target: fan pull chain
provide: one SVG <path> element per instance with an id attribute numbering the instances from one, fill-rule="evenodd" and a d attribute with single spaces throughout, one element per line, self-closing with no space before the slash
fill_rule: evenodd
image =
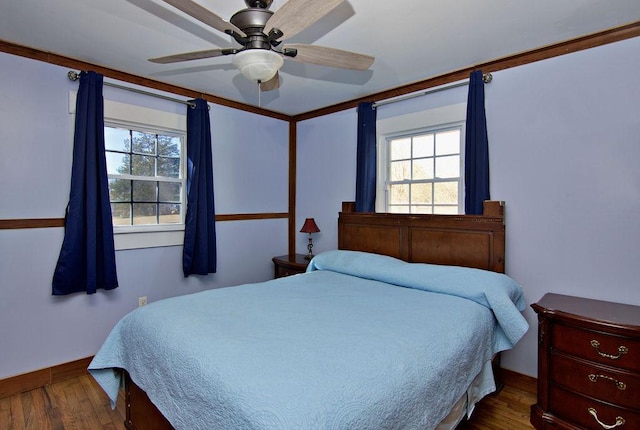
<path id="1" fill-rule="evenodd" d="M 261 81 L 258 80 L 257 82 L 258 94 L 258 107 L 261 108 L 261 85 L 260 87 Z"/>

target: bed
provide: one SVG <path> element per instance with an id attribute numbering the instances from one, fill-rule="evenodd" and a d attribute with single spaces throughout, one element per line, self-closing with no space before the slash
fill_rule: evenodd
<path id="1" fill-rule="evenodd" d="M 469 415 L 478 400 L 496 389 L 493 364 L 500 352 L 514 346 L 528 328 L 520 312 L 525 307 L 521 288 L 504 274 L 504 237 L 503 206 L 499 202 L 486 202 L 483 216 L 365 214 L 353 212 L 353 203 L 344 203 L 338 222 L 339 249 L 318 255 L 311 261 L 307 273 L 260 283 L 218 289 L 159 301 L 131 312 L 117 324 L 90 365 L 89 370 L 114 402 L 124 380 L 127 410 L 126 427 L 131 430 L 194 429 L 453 429 L 462 418 Z"/>

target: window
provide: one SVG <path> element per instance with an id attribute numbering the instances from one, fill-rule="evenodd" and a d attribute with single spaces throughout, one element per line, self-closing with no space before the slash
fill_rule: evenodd
<path id="1" fill-rule="evenodd" d="M 114 228 L 122 226 L 157 226 L 183 224 L 184 212 L 183 194 L 185 178 L 182 158 L 185 136 L 156 130 L 148 131 L 109 124 L 105 126 L 105 145 L 110 197 Z"/>
<path id="2" fill-rule="evenodd" d="M 387 211 L 394 213 L 446 214 L 457 214 L 460 206 L 461 172 L 461 146 L 462 124 L 451 127 L 443 128 L 387 138 L 388 157 L 387 204 Z"/>
<path id="3" fill-rule="evenodd" d="M 464 212 L 464 142 L 466 104 L 462 103 L 383 119 L 377 121 L 378 143 L 378 154 L 376 210 L 380 212 L 427 214 L 456 214 Z"/>
<path id="4" fill-rule="evenodd" d="M 175 106 L 175 112 L 110 100 L 105 96 L 104 103 L 105 133 L 105 146 L 114 231 L 114 242 L 116 250 L 182 245 L 184 237 L 184 218 L 186 210 L 186 115 L 182 106 Z M 69 113 L 75 114 L 77 91 L 69 91 Z"/>

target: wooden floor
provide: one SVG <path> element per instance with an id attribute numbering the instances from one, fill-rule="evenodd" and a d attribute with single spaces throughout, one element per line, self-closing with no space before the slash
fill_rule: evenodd
<path id="1" fill-rule="evenodd" d="M 490 395 L 485 397 L 476 407 L 470 420 L 458 426 L 457 430 L 529 430 L 534 428 L 529 422 L 529 415 L 531 405 L 536 403 L 536 394 L 529 391 L 525 391 L 505 384 L 503 389 L 496 395 Z"/>
<path id="2" fill-rule="evenodd" d="M 0 400 L 0 430 L 89 430 L 98 429 L 121 430 L 125 429 L 124 422 L 125 417 L 124 402 L 124 397 L 119 399 L 115 410 L 111 409 L 109 399 L 101 388 L 89 374 L 71 379 Z"/>
<path id="3" fill-rule="evenodd" d="M 107 397 L 91 376 L 86 375 L 0 400 L 0 430 L 65 430 L 124 429 L 124 399 L 120 397 L 116 409 L 112 410 Z M 535 395 L 506 385 L 499 394 L 487 396 L 476 408 L 470 421 L 462 424 L 458 430 L 520 430 L 533 428 L 529 423 L 529 409 L 531 404 L 535 403 Z"/>

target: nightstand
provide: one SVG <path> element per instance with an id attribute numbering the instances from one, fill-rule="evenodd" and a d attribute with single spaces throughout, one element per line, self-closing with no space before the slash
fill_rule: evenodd
<path id="1" fill-rule="evenodd" d="M 288 276 L 305 272 L 310 260 L 305 259 L 303 254 L 295 254 L 291 259 L 289 255 L 277 256 L 272 259 L 275 266 L 275 271 L 274 276 L 277 278 Z"/>
<path id="2" fill-rule="evenodd" d="M 532 406 L 530 420 L 537 430 L 557 429 L 572 430 L 597 429 L 640 429 L 640 307 L 636 306 L 547 293 L 539 302 L 531 305 L 538 315 L 538 383 L 537 404 Z"/>

